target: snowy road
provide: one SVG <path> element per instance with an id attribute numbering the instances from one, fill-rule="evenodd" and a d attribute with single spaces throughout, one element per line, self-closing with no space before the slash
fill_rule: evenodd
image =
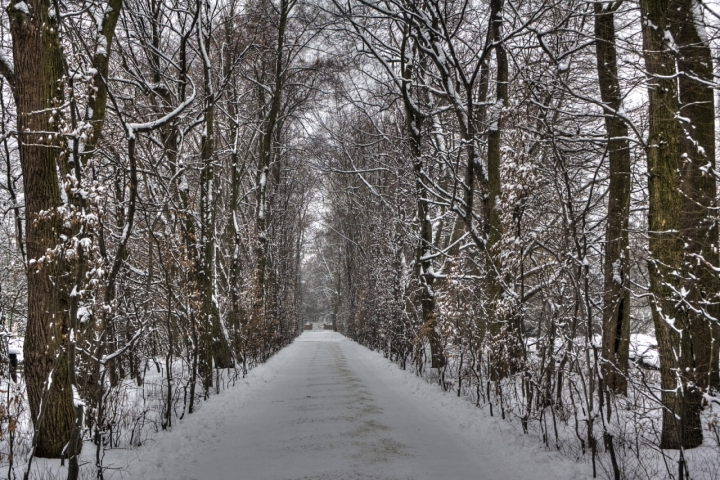
<path id="1" fill-rule="evenodd" d="M 537 440 L 521 436 L 504 422 L 489 418 L 466 401 L 447 394 L 391 364 L 379 355 L 335 333 L 307 332 L 264 365 L 252 371 L 244 383 L 211 399 L 199 412 L 189 417 L 172 432 L 160 435 L 156 442 L 136 450 L 137 458 L 123 477 L 151 479 L 378 479 L 471 479 L 478 480 L 583 478 L 584 467 L 571 463 L 541 449 Z"/>

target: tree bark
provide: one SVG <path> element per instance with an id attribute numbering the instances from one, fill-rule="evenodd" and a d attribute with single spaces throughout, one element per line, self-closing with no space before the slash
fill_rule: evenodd
<path id="1" fill-rule="evenodd" d="M 233 366 L 233 356 L 216 300 L 215 286 L 216 214 L 214 166 L 214 130 L 215 96 L 213 89 L 211 73 L 212 66 L 209 59 L 209 33 L 212 27 L 208 17 L 208 6 L 198 2 L 198 8 L 202 9 L 199 33 L 200 45 L 204 59 L 203 68 L 205 95 L 204 129 L 201 139 L 201 163 L 200 228 L 200 261 L 198 275 L 202 300 L 202 305 L 205 323 L 203 327 L 205 332 L 204 344 L 206 355 L 203 363 L 206 367 L 204 379 L 208 389 L 212 384 L 212 367 L 214 362 L 216 368 L 229 368 Z"/>
<path id="2" fill-rule="evenodd" d="M 650 290 L 653 295 L 651 304 L 660 357 L 662 400 L 664 407 L 660 448 L 693 448 L 702 444 L 701 404 L 703 385 L 707 386 L 712 335 L 707 321 L 702 314 L 695 313 L 711 283 L 702 275 L 692 278 L 696 263 L 703 263 L 695 252 L 705 252 L 703 246 L 713 241 L 716 229 L 704 219 L 710 214 L 700 200 L 712 205 L 715 199 L 707 199 L 707 184 L 711 181 L 702 180 L 703 166 L 713 162 L 703 156 L 714 155 L 714 148 L 706 152 L 699 140 L 706 141 L 708 132 L 713 130 L 713 99 L 701 84 L 678 75 L 676 60 L 681 72 L 702 75 L 712 71 L 712 64 L 703 53 L 703 41 L 682 47 L 676 59 L 677 41 L 681 44 L 693 38 L 694 22 L 692 9 L 697 6 L 689 1 L 643 0 L 641 6 L 645 62 L 649 83 L 649 134 L 647 150 L 649 181 Z M 694 105 L 684 104 L 690 99 L 702 102 Z"/>
<path id="3" fill-rule="evenodd" d="M 273 159 L 274 143 L 276 136 L 276 129 L 281 108 L 284 85 L 284 63 L 285 31 L 287 24 L 287 20 L 291 6 L 289 0 L 281 0 L 280 4 L 278 21 L 274 71 L 274 82 L 271 92 L 270 107 L 264 120 L 259 155 L 259 162 L 256 181 L 258 189 L 256 211 L 257 242 L 255 251 L 256 255 L 255 280 L 252 311 L 252 329 L 265 329 L 266 294 L 265 290 L 268 248 L 267 235 L 268 200 L 267 196 L 271 165 Z"/>
<path id="4" fill-rule="evenodd" d="M 500 280 L 499 276 L 501 269 L 498 250 L 502 235 L 502 226 L 498 206 L 498 202 L 501 192 L 500 168 L 502 155 L 501 146 L 503 121 L 502 116 L 502 110 L 507 106 L 508 98 L 508 63 L 506 50 L 502 41 L 503 29 L 503 13 L 504 0 L 492 0 L 490 14 L 491 41 L 495 43 L 494 48 L 496 60 L 496 99 L 495 104 L 488 113 L 487 192 L 483 202 L 485 226 L 484 224 L 486 267 L 486 294 L 490 303 L 488 323 L 490 332 L 495 335 L 500 333 L 505 323 L 502 319 L 495 318 L 497 302 L 500 298 L 501 294 Z M 515 330 L 511 324 L 509 330 Z"/>
<path id="5" fill-rule="evenodd" d="M 602 347 L 603 377 L 609 389 L 623 395 L 627 394 L 627 374 L 629 358 L 630 314 L 628 227 L 630 207 L 630 152 L 627 124 L 618 114 L 622 109 L 622 96 L 619 85 L 615 36 L 614 13 L 617 6 L 611 5 L 605 7 L 597 1 L 594 5 L 595 17 L 594 27 L 598 80 L 602 102 L 607 108 L 603 113 L 608 138 L 607 147 L 609 166 L 608 206 L 604 266 L 604 295 Z"/>
<path id="6" fill-rule="evenodd" d="M 697 0 L 676 0 L 671 3 L 670 30 L 678 46 L 679 94 L 680 105 L 679 114 L 681 129 L 681 189 L 683 193 L 682 224 L 686 237 L 685 256 L 683 276 L 687 282 L 688 300 L 703 313 L 689 312 L 690 329 L 693 337 L 693 351 L 695 366 L 695 381 L 699 387 L 705 389 L 710 385 L 718 386 L 718 345 L 713 346 L 713 322 L 708 318 L 720 319 L 720 278 L 709 266 L 720 267 L 720 258 L 718 254 L 717 199 L 716 167 L 714 90 L 711 85 L 714 80 L 712 55 L 702 15 L 702 7 Z"/>
<path id="7" fill-rule="evenodd" d="M 29 0 L 25 2 L 13 2 L 7 7 L 13 44 L 14 70 L 14 94 L 17 110 L 18 139 L 25 194 L 27 255 L 32 264 L 28 270 L 28 320 L 24 348 L 26 380 L 32 420 L 39 431 L 35 455 L 43 457 L 59 457 L 73 427 L 74 415 L 67 368 L 67 356 L 60 353 L 68 327 L 69 289 L 63 280 L 65 267 L 61 258 L 45 258 L 46 253 L 61 243 L 62 225 L 57 209 L 62 204 L 58 169 L 63 142 L 57 134 L 57 110 L 63 102 L 63 57 L 59 40 L 57 19 L 48 15 L 52 4 L 47 0 Z M 42 424 L 37 424 L 41 401 L 46 403 Z M 44 398 L 44 386 L 49 379 L 53 382 Z"/>
<path id="8" fill-rule="evenodd" d="M 84 150 L 88 155 L 92 155 L 97 144 L 100 139 L 106 116 L 106 110 L 108 98 L 107 78 L 109 71 L 109 61 L 112 43 L 114 38 L 116 25 L 123 5 L 123 0 L 110 0 L 98 29 L 98 46 L 92 60 L 93 67 L 95 70 L 88 94 L 88 100 L 85 120 L 93 125 L 92 132 L 84 146 Z"/>
<path id="9" fill-rule="evenodd" d="M 418 235 L 415 264 L 416 274 L 421 290 L 422 325 L 419 336 L 427 338 L 431 352 L 431 368 L 442 368 L 446 363 L 442 342 L 437 329 L 437 323 L 433 285 L 435 280 L 432 259 L 428 257 L 432 253 L 433 241 L 433 225 L 430 217 L 429 194 L 425 185 L 425 171 L 424 160 L 422 155 L 423 125 L 425 117 L 416 104 L 419 98 L 411 99 L 413 75 L 422 75 L 422 67 L 423 61 L 412 57 L 414 53 L 409 53 L 409 36 L 406 30 L 403 40 L 403 47 L 401 51 L 402 87 L 402 94 L 404 99 L 406 128 L 410 153 L 412 159 L 415 176 Z M 416 60 L 420 66 L 419 71 L 415 71 L 415 64 Z"/>

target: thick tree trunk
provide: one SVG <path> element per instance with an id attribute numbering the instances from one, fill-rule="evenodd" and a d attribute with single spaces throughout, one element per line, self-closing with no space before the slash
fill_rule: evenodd
<path id="1" fill-rule="evenodd" d="M 718 386 L 718 368 L 717 345 L 713 346 L 713 319 L 720 319 L 720 278 L 709 266 L 720 267 L 720 258 L 718 254 L 717 201 L 717 182 L 714 174 L 716 163 L 714 90 L 711 85 L 714 80 L 712 55 L 702 16 L 702 8 L 697 0 L 676 0 L 671 3 L 670 30 L 679 48 L 677 63 L 680 74 L 679 81 L 680 119 L 688 119 L 681 122 L 681 189 L 683 193 L 682 224 L 686 239 L 684 270 L 683 275 L 687 283 L 686 289 L 691 293 L 687 298 L 695 307 L 700 307 L 703 313 L 690 312 L 689 325 L 693 338 L 695 381 L 700 388 L 706 388 L 710 385 Z"/>
<path id="2" fill-rule="evenodd" d="M 28 270 L 28 320 L 24 348 L 26 380 L 32 420 L 39 431 L 36 455 L 44 457 L 59 457 L 73 427 L 74 415 L 67 366 L 67 356 L 60 353 L 68 328 L 69 289 L 62 279 L 66 277 L 62 258 L 45 258 L 46 252 L 61 243 L 62 225 L 56 209 L 62 204 L 60 185 L 57 172 L 62 142 L 61 136 L 47 132 L 57 132 L 58 120 L 53 113 L 63 102 L 63 86 L 60 82 L 64 72 L 56 19 L 48 15 L 52 4 L 47 0 L 29 0 L 25 2 L 11 2 L 7 9 L 13 41 L 14 71 L 13 89 L 17 110 L 18 139 L 25 194 L 27 251 L 29 261 L 33 263 Z M 45 412 L 41 424 L 37 424 L 42 401 Z M 48 392 L 44 396 L 44 386 L 51 376 L 53 381 Z"/>
<path id="3" fill-rule="evenodd" d="M 609 175 L 608 204 L 604 268 L 604 297 L 602 346 L 603 376 L 609 389 L 620 394 L 627 394 L 627 374 L 629 358 L 630 313 L 628 230 L 630 204 L 630 153 L 627 124 L 618 114 L 622 109 L 622 96 L 619 84 L 615 38 L 614 7 L 605 7 L 600 3 L 595 3 L 595 21 L 594 25 L 598 79 L 602 101 L 608 108 L 604 113 L 605 123 L 608 139 Z"/>
<path id="4" fill-rule="evenodd" d="M 711 295 L 713 284 L 695 265 L 704 263 L 698 255 L 707 255 L 705 261 L 714 260 L 706 249 L 715 243 L 716 232 L 706 205 L 714 205 L 714 187 L 709 191 L 711 180 L 703 180 L 703 171 L 714 166 L 714 149 L 711 145 L 714 139 L 712 91 L 700 83 L 681 76 L 678 86 L 675 52 L 681 44 L 678 64 L 682 73 L 693 73 L 701 78 L 713 71 L 709 53 L 704 53 L 704 42 L 699 38 L 693 10 L 697 6 L 690 1 L 642 0 L 644 54 L 649 83 L 649 136 L 647 149 L 649 181 L 650 288 L 653 295 L 651 303 L 660 356 L 662 399 L 665 406 L 660 448 L 693 448 L 702 444 L 702 426 L 700 416 L 703 388 L 709 381 L 712 336 L 708 320 L 696 310 L 702 306 L 703 297 Z M 690 100 L 701 103 L 689 104 Z"/>

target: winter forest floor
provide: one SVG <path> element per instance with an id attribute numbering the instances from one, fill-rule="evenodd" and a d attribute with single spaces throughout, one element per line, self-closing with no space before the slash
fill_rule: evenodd
<path id="1" fill-rule="evenodd" d="M 109 451 L 105 462 L 117 468 L 111 478 L 174 479 L 452 479 L 538 479 L 577 479 L 590 477 L 588 466 L 574 463 L 542 448 L 535 438 L 524 436 L 510 424 L 488 415 L 465 400 L 446 393 L 353 341 L 333 332 L 306 332 L 291 345 L 251 372 L 236 386 L 202 404 L 201 409 L 178 424 L 171 432 L 161 433 L 138 449 Z"/>

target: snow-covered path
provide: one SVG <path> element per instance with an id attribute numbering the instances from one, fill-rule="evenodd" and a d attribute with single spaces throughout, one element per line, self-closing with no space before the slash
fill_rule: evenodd
<path id="1" fill-rule="evenodd" d="M 169 433 L 161 434 L 155 442 L 135 451 L 137 457 L 123 477 L 151 479 L 384 479 L 546 479 L 583 478 L 584 466 L 573 464 L 541 449 L 536 439 L 524 438 L 504 422 L 489 418 L 467 402 L 443 392 L 395 366 L 379 355 L 333 332 L 306 332 L 291 345 L 249 375 L 245 382 L 205 403 L 199 412 L 189 417 Z"/>

